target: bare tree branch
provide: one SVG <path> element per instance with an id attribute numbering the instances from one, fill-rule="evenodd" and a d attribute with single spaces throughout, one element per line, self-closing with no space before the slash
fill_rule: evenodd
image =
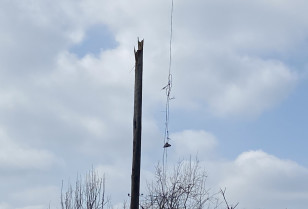
<path id="1" fill-rule="evenodd" d="M 208 208 L 208 205 L 212 205 L 215 201 L 210 201 L 215 198 L 209 192 L 205 185 L 207 176 L 205 171 L 200 169 L 198 160 L 194 161 L 193 163 L 191 159 L 188 161 L 182 161 L 177 164 L 174 168 L 172 173 L 168 175 L 165 173 L 163 173 L 164 168 L 163 170 L 159 164 L 156 168 L 156 181 L 153 182 L 147 185 L 148 191 L 148 195 L 145 196 L 144 200 L 141 205 L 143 209 L 199 209 Z"/>
<path id="2" fill-rule="evenodd" d="M 225 196 L 226 188 L 224 190 L 220 189 L 220 193 L 221 193 L 224 199 L 225 203 L 227 207 L 227 209 L 235 209 L 238 205 L 240 203 L 238 203 L 234 206 L 229 206 Z"/>
<path id="3" fill-rule="evenodd" d="M 95 170 L 93 169 L 86 174 L 84 182 L 79 176 L 75 183 L 74 189 L 70 183 L 67 190 L 64 194 L 63 191 L 63 182 L 62 180 L 61 193 L 61 209 L 103 209 L 107 207 L 107 209 L 111 209 L 109 198 L 106 197 L 105 186 L 105 175 L 103 178 L 99 177 Z"/>

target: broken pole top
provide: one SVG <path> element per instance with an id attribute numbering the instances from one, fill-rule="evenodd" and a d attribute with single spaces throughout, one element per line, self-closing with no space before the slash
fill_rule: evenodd
<path id="1" fill-rule="evenodd" d="M 140 180 L 140 176 L 141 158 L 141 141 L 142 119 L 142 85 L 143 63 L 143 46 L 144 40 L 140 41 L 138 39 L 138 48 L 137 52 L 134 48 L 135 58 L 135 77 L 134 100 L 134 106 L 133 129 L 133 154 L 132 163 L 131 186 L 131 202 L 130 209 L 139 209 Z"/>

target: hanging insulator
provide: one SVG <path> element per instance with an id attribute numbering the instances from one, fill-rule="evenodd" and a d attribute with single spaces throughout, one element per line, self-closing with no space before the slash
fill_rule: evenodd
<path id="1" fill-rule="evenodd" d="M 167 148 L 171 146 L 167 141 L 164 146 L 163 147 L 163 148 Z"/>

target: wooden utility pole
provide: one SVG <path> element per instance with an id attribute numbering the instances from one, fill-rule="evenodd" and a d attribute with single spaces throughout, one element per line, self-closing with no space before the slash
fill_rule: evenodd
<path id="1" fill-rule="evenodd" d="M 135 78 L 134 101 L 134 107 L 133 130 L 133 156 L 132 163 L 131 186 L 131 198 L 130 209 L 139 209 L 140 180 L 140 176 L 141 154 L 141 132 L 142 126 L 141 128 L 142 110 L 142 85 L 143 63 L 143 46 L 144 40 L 140 41 L 138 39 L 138 48 L 137 52 L 134 48 L 135 58 Z"/>

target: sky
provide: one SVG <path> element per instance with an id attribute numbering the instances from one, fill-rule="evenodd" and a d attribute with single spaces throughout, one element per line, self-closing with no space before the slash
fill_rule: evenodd
<path id="1" fill-rule="evenodd" d="M 131 170 L 134 73 L 134 49 L 137 45 L 137 38 L 144 39 L 143 108 L 141 192 L 146 194 L 146 182 L 152 180 L 155 166 L 162 159 L 164 135 L 166 94 L 161 89 L 167 84 L 168 78 L 171 1 L 159 0 L 119 0 L 115 1 L 99 0 L 0 0 L 0 9 L 0 209 L 35 209 L 60 208 L 61 183 L 75 182 L 76 176 L 86 174 L 92 167 L 106 176 L 106 188 L 115 206 L 128 199 Z M 170 101 L 170 118 L 169 129 L 171 146 L 168 150 L 168 167 L 176 164 L 179 159 L 187 159 L 191 156 L 198 156 L 200 163 L 206 170 L 208 187 L 214 192 L 227 187 L 227 197 L 231 203 L 239 202 L 238 209 L 306 209 L 308 204 L 308 128 L 308 100 L 305 94 L 308 90 L 308 12 L 308 2 L 303 0 L 190 0 L 174 0 L 172 52 L 172 75 L 173 79 L 172 96 L 176 98 Z"/>

